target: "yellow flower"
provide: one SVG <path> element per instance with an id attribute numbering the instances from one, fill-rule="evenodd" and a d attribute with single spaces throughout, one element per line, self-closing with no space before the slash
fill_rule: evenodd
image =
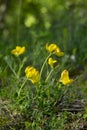
<path id="1" fill-rule="evenodd" d="M 18 56 L 24 53 L 25 51 L 25 47 L 23 46 L 24 47 L 16 46 L 17 47 L 10 52 L 16 56 Z"/>
<path id="2" fill-rule="evenodd" d="M 64 52 L 61 51 L 60 48 L 57 48 L 56 53 L 57 57 L 58 55 L 59 57 L 64 55 Z"/>
<path id="3" fill-rule="evenodd" d="M 55 44 L 53 43 L 49 45 L 48 44 L 47 42 L 46 46 L 46 50 L 51 53 L 53 52 L 58 56 L 63 56 L 64 54 L 64 52 L 61 52 L 60 48 Z"/>
<path id="4" fill-rule="evenodd" d="M 46 50 L 51 53 L 56 51 L 58 47 L 57 46 L 56 44 L 50 44 L 49 46 L 47 42 L 46 46 Z"/>
<path id="5" fill-rule="evenodd" d="M 48 60 L 48 63 L 52 68 L 54 64 L 55 63 L 57 62 L 57 60 L 54 60 L 54 59 L 50 57 Z"/>
<path id="6" fill-rule="evenodd" d="M 39 73 L 34 67 L 28 66 L 27 68 L 26 66 L 25 72 L 27 79 L 29 79 L 33 84 L 38 82 L 39 80 Z"/>
<path id="7" fill-rule="evenodd" d="M 65 70 L 61 73 L 61 77 L 59 81 L 63 83 L 65 85 L 72 83 L 74 80 L 69 78 L 69 72 L 66 70 Z"/>

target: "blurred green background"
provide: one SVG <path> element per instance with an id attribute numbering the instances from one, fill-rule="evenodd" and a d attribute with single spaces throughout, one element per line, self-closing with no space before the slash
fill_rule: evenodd
<path id="1" fill-rule="evenodd" d="M 3 57 L 3 55 L 7 55 L 10 51 L 14 47 L 17 45 L 24 45 L 28 49 L 27 53 L 28 55 L 29 51 L 33 53 L 30 54 L 30 60 L 31 62 L 33 57 L 33 65 L 36 60 L 41 63 L 42 62 L 42 58 L 44 58 L 45 52 L 45 45 L 47 42 L 50 43 L 55 43 L 59 45 L 62 50 L 67 54 L 65 55 L 75 55 L 76 60 L 76 64 L 86 64 L 87 56 L 87 0 L 0 0 L 0 57 Z"/>

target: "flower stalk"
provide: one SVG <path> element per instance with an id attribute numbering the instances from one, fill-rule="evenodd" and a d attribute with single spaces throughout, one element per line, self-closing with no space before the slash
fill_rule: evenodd
<path id="1" fill-rule="evenodd" d="M 20 94 L 22 89 L 27 81 L 27 78 L 26 78 L 20 88 L 18 92 L 18 97 L 20 97 Z"/>
<path id="2" fill-rule="evenodd" d="M 47 61 L 52 54 L 53 53 L 50 53 L 45 60 L 41 68 L 40 73 L 40 79 L 41 81 L 41 77 L 45 66 L 47 62 Z"/>

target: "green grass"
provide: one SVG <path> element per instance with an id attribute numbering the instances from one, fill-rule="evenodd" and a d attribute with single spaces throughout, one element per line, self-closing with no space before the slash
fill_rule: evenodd
<path id="1" fill-rule="evenodd" d="M 77 77 L 74 79 L 74 83 L 73 83 L 69 85 L 64 85 L 61 83 L 59 83 L 59 79 L 63 70 L 71 68 L 71 65 L 69 65 L 68 61 L 69 60 L 62 57 L 55 57 L 57 56 L 52 54 L 55 59 L 59 62 L 52 68 L 47 64 L 47 60 L 48 54 L 49 53 L 45 52 L 45 56 L 42 60 L 43 62 L 43 66 L 41 63 L 38 67 L 36 62 L 36 68 L 40 71 L 41 71 L 40 80 L 38 84 L 34 84 L 29 80 L 26 81 L 25 70 L 26 66 L 30 65 L 32 65 L 31 62 L 26 61 L 29 59 L 27 54 L 26 52 L 21 56 L 17 57 L 11 54 L 11 50 L 9 48 L 9 55 L 2 57 L 3 61 L 0 68 L 0 88 L 1 86 L 0 93 L 0 126 L 1 130 L 9 129 L 12 130 L 22 129 L 23 130 L 56 130 L 54 129 L 63 130 L 78 129 L 86 127 L 87 112 L 86 109 L 86 85 L 87 83 L 85 79 L 86 77 L 86 73 L 85 71 L 81 72 L 81 76 L 75 75 L 73 76 Z M 33 62 L 34 67 L 35 67 L 35 63 L 36 61 Z M 36 52 L 37 56 L 36 57 L 39 55 Z M 34 55 L 32 58 L 32 62 L 33 59 Z M 28 51 L 27 49 L 26 47 L 26 51 Z M 46 51 L 46 49 L 43 50 Z M 48 76 L 49 78 L 46 77 Z M 47 78 L 48 80 L 45 79 Z"/>

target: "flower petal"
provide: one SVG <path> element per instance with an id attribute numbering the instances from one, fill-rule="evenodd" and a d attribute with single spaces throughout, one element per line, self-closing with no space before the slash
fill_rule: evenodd
<path id="1" fill-rule="evenodd" d="M 61 77 L 59 81 L 63 83 L 65 85 L 72 83 L 74 80 L 69 78 L 69 72 L 66 70 L 65 70 L 61 73 Z"/>

